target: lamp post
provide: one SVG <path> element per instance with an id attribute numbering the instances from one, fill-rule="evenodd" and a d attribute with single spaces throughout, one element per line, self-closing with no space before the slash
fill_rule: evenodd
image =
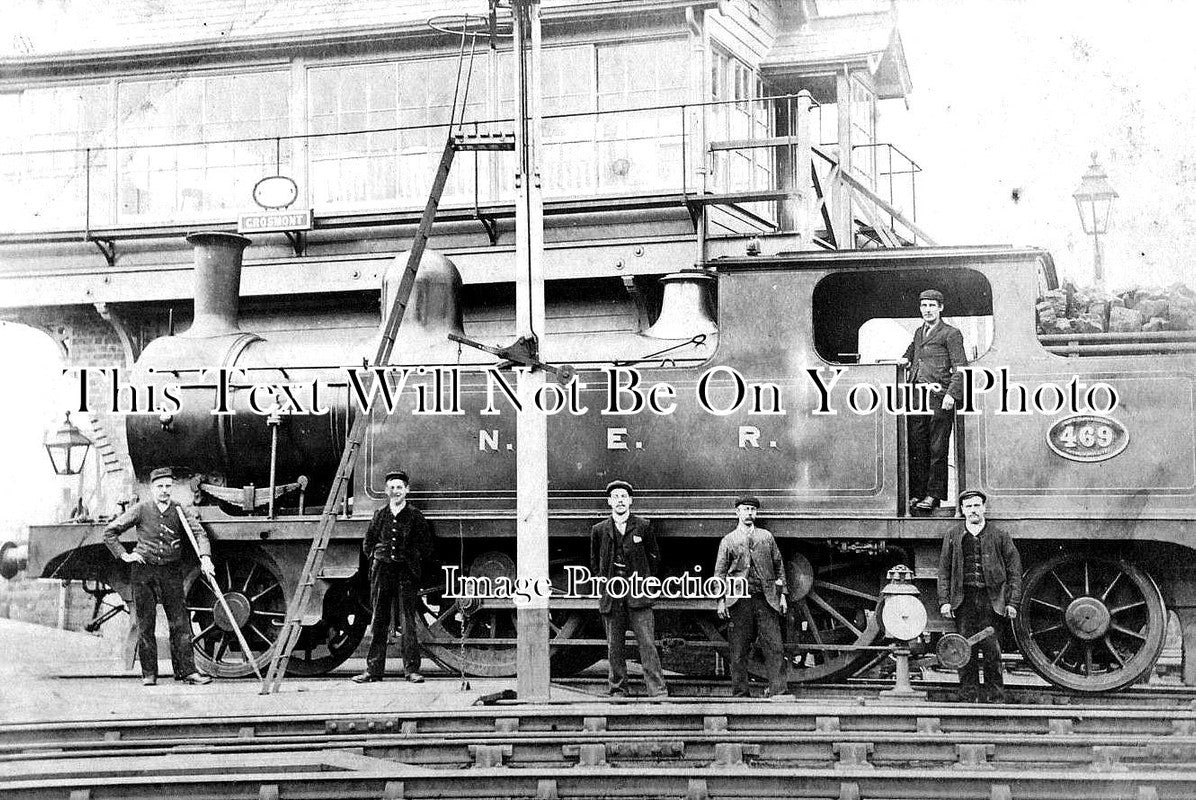
<path id="1" fill-rule="evenodd" d="M 1092 163 L 1083 177 L 1080 186 L 1073 194 L 1085 233 L 1092 236 L 1094 240 L 1094 265 L 1095 282 L 1099 287 L 1104 285 L 1104 270 L 1100 236 L 1107 232 L 1113 202 L 1118 196 L 1109 181 L 1106 173 L 1097 161 L 1097 152 L 1092 152 Z"/>
<path id="2" fill-rule="evenodd" d="M 71 422 L 69 412 L 67 412 L 62 425 L 55 433 L 46 435 L 44 445 L 51 461 L 55 473 L 59 475 L 79 475 L 88 452 L 93 442 Z"/>

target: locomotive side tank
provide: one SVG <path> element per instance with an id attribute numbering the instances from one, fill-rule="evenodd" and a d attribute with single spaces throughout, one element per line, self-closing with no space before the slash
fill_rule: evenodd
<path id="1" fill-rule="evenodd" d="M 1036 340 L 1033 309 L 1038 287 L 1055 283 L 1049 255 L 1001 247 L 880 250 L 723 259 L 665 279 L 652 325 L 615 284 L 549 282 L 549 328 L 541 356 L 547 363 L 575 365 L 579 381 L 559 394 L 585 413 L 558 410 L 549 417 L 550 555 L 553 582 L 562 586 L 564 566 L 587 563 L 587 524 L 603 512 L 601 487 L 616 476 L 637 485 L 637 510 L 657 522 L 667 574 L 710 572 L 718 539 L 732 527 L 731 498 L 746 490 L 762 497 L 764 522 L 781 544 L 792 586 L 786 638 L 791 680 L 813 680 L 850 673 L 861 657 L 829 646 L 872 643 L 881 635 L 876 610 L 885 569 L 899 561 L 913 566 L 930 594 L 941 537 L 956 522 L 948 515 L 913 519 L 905 514 L 904 418 L 865 401 L 899 383 L 899 364 L 922 289 L 935 286 L 947 296 L 946 316 L 963 327 L 976 374 L 975 414 L 960 414 L 954 448 L 952 488 L 980 488 L 990 495 L 992 516 L 1013 533 L 1031 569 L 1017 634 L 1025 658 L 1051 682 L 1087 692 L 1121 687 L 1149 673 L 1161 649 L 1170 606 L 1184 624 L 1186 653 L 1194 653 L 1192 551 L 1186 532 L 1194 509 L 1193 346 L 1139 344 L 1133 353 L 1061 358 Z M 294 669 L 314 674 L 351 655 L 365 630 L 357 556 L 365 523 L 381 501 L 384 472 L 399 465 L 414 475 L 412 498 L 437 523 L 437 561 L 467 576 L 514 576 L 516 424 L 501 383 L 518 379 L 489 355 L 448 341 L 449 332 L 494 344 L 510 339 L 510 300 L 500 289 L 464 290 L 450 260 L 428 253 L 386 377 L 397 391 L 389 411 L 376 393 L 346 515 L 339 521 Z M 261 607 L 253 657 L 265 661 L 277 635 L 278 609 L 292 593 L 315 524 L 287 494 L 273 518 L 251 503 L 236 514 L 213 487 L 242 490 L 306 478 L 310 502 L 328 485 L 346 424 L 358 405 L 343 377 L 375 332 L 310 350 L 279 350 L 228 322 L 211 335 L 165 339 L 147 349 L 138 367 L 157 372 L 231 365 L 260 367 L 263 378 L 293 377 L 300 366 L 332 366 L 332 414 L 280 421 L 274 479 L 270 474 L 271 430 L 264 414 L 239 413 L 216 423 L 204 417 L 215 396 L 202 387 L 174 420 L 130 419 L 130 446 L 138 475 L 164 461 L 199 474 L 201 511 L 232 584 Z M 425 590 L 421 634 L 428 653 L 449 667 L 485 676 L 514 671 L 514 612 L 510 602 L 453 600 L 435 578 Z M 725 641 L 711 602 L 670 599 L 659 606 L 666 667 L 704 671 Z M 1119 397 L 1117 408 L 1004 413 L 999 383 L 981 392 L 987 375 L 1030 386 L 1106 383 Z M 79 526 L 44 526 L 31 532 L 31 569 L 63 578 L 97 570 L 116 586 L 119 580 Z M 576 669 L 600 656 L 602 639 L 592 600 L 553 599 L 553 666 L 558 673 Z M 247 660 L 220 634 L 218 614 L 195 613 L 200 661 L 227 674 L 248 674 Z M 232 387 L 230 406 L 244 413 L 251 386 Z M 226 240 L 195 239 L 195 246 L 238 250 Z M 1184 678 L 1196 683 L 1189 658 Z"/>

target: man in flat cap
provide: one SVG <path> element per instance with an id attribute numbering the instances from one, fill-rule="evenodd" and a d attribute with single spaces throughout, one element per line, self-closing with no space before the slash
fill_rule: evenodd
<path id="1" fill-rule="evenodd" d="M 607 503 L 611 510 L 610 516 L 591 527 L 591 575 L 604 577 L 599 605 L 608 640 L 609 692 L 612 696 L 627 696 L 625 641 L 626 631 L 630 627 L 637 642 L 647 694 L 654 697 L 667 695 L 667 689 L 655 640 L 653 600 L 643 594 L 632 594 L 633 578 L 656 577 L 660 562 L 660 554 L 650 521 L 630 513 L 634 492 L 632 484 L 617 479 L 606 486 Z"/>
<path id="2" fill-rule="evenodd" d="M 947 496 L 947 459 L 957 403 L 962 402 L 963 376 L 958 370 L 967 365 L 962 332 L 941 319 L 944 303 L 943 294 L 934 288 L 920 293 L 919 310 L 923 321 L 904 354 L 909 382 L 924 389 L 930 405 L 921 409 L 927 412 L 907 415 L 910 509 L 915 514 L 923 515 L 932 513 Z"/>
<path id="3" fill-rule="evenodd" d="M 384 678 L 389 639 L 395 617 L 399 617 L 405 675 L 408 682 L 422 683 L 424 679 L 420 673 L 421 659 L 415 616 L 419 606 L 418 592 L 427 562 L 432 555 L 434 530 L 431 523 L 407 501 L 411 479 L 405 471 L 391 471 L 385 475 L 385 487 L 388 503 L 375 511 L 363 541 L 363 550 L 370 567 L 371 604 L 372 608 L 371 638 L 366 671 L 351 678 L 356 683 L 378 682 Z"/>
<path id="4" fill-rule="evenodd" d="M 197 671 L 195 667 L 190 619 L 185 602 L 183 585 L 187 570 L 183 554 L 191 550 L 186 530 L 179 515 L 180 511 L 187 517 L 194 536 L 201 569 L 210 577 L 215 576 L 207 534 L 189 509 L 180 505 L 171 498 L 174 483 L 172 469 L 156 468 L 150 474 L 151 499 L 132 506 L 106 526 L 104 532 L 105 544 L 115 557 L 130 564 L 130 582 L 138 641 L 138 653 L 144 685 L 151 686 L 157 683 L 158 658 L 155 634 L 156 608 L 159 603 L 167 613 L 172 669 L 175 680 L 196 685 L 211 683 L 212 678 Z M 125 550 L 119 539 L 121 532 L 136 528 L 136 541 L 131 552 Z"/>
<path id="5" fill-rule="evenodd" d="M 775 539 L 769 531 L 754 525 L 760 504 L 756 496 L 747 495 L 736 498 L 735 509 L 739 521 L 737 527 L 720 540 L 714 574 L 724 580 L 738 578 L 746 581 L 748 597 L 730 595 L 719 600 L 717 611 L 721 618 L 730 620 L 730 663 L 733 697 L 749 697 L 747 659 L 753 643 L 758 639 L 768 675 L 770 696 L 776 697 L 787 693 L 788 666 L 783 655 L 782 620 L 788 608 L 784 565 Z"/>
<path id="6" fill-rule="evenodd" d="M 961 492 L 958 500 L 965 522 L 945 535 L 940 558 L 937 583 L 941 616 L 955 619 L 958 634 L 969 637 L 989 626 L 997 632 L 976 645 L 973 658 L 960 671 L 960 701 L 1004 703 L 1004 691 L 999 638 L 1002 628 L 1002 618 L 1015 619 L 1021 596 L 1022 567 L 1019 553 L 1009 534 L 986 520 L 986 495 L 977 489 Z M 979 687 L 979 658 L 983 659 L 984 687 Z"/>

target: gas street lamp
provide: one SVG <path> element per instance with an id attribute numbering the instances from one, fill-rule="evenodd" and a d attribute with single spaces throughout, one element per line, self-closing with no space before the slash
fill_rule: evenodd
<path id="1" fill-rule="evenodd" d="M 70 422 L 70 415 L 67 411 L 62 425 L 55 433 L 46 435 L 44 445 L 52 463 L 55 473 L 59 475 L 76 475 L 81 472 L 85 458 L 92 444 L 91 440 Z"/>
<path id="2" fill-rule="evenodd" d="M 1106 172 L 1097 162 L 1097 152 L 1092 152 L 1092 163 L 1083 177 L 1080 186 L 1073 194 L 1085 233 L 1093 237 L 1094 243 L 1095 282 L 1100 287 L 1104 282 L 1104 271 L 1100 237 L 1107 232 L 1113 202 L 1118 196 L 1109 181 Z"/>

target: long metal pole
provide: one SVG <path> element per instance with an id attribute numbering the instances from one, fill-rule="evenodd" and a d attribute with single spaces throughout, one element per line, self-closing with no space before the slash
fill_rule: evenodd
<path id="1" fill-rule="evenodd" d="M 1101 287 L 1104 285 L 1104 278 L 1103 255 L 1100 240 L 1100 232 L 1094 228 L 1094 266 L 1095 282 L 1096 286 Z"/>
<path id="2" fill-rule="evenodd" d="M 221 589 L 215 579 L 214 575 L 209 575 L 201 569 L 199 574 L 210 586 L 219 604 L 225 615 L 245 658 L 259 681 L 264 679 L 253 655 L 252 651 Z M 177 512 L 183 528 L 195 552 L 199 552 L 197 540 L 185 515 L 181 508 L 177 508 Z"/>
<path id="3" fill-rule="evenodd" d="M 540 32 L 539 0 L 515 0 L 512 4 L 516 59 L 516 97 L 518 105 L 515 136 L 517 160 L 516 255 L 516 321 L 518 334 L 538 343 L 542 350 L 545 324 L 543 255 L 543 219 L 539 164 L 541 118 L 540 101 Z M 535 407 L 534 399 L 546 380 L 544 370 L 524 371 L 518 384 L 522 407 L 517 417 L 517 577 L 527 585 L 548 576 L 547 459 L 547 417 Z M 531 592 L 531 600 L 517 609 L 517 692 L 522 701 L 542 701 L 550 698 L 548 597 Z"/>

